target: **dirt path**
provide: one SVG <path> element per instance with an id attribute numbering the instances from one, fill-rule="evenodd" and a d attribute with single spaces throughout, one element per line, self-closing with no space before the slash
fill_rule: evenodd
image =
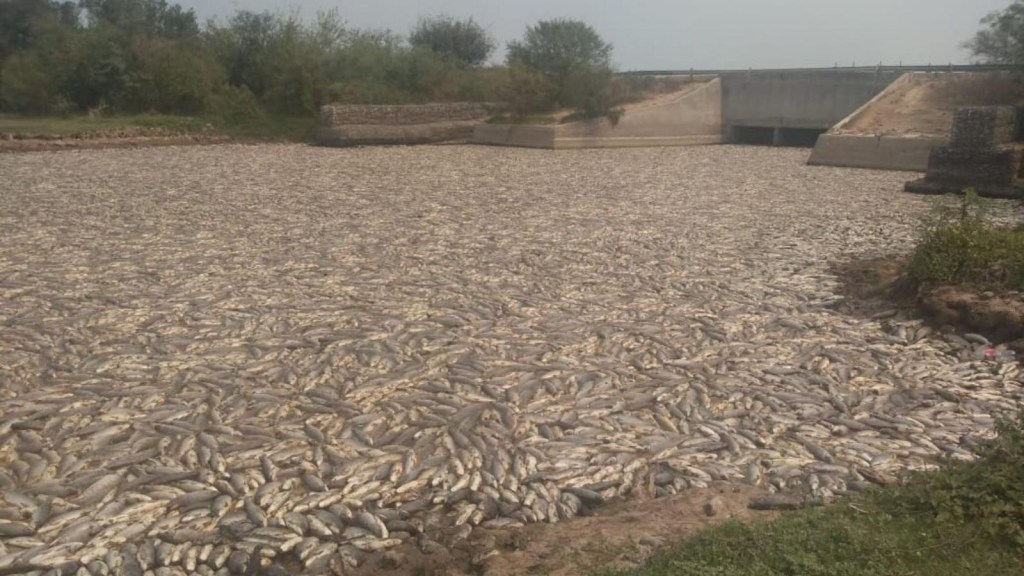
<path id="1" fill-rule="evenodd" d="M 572 576 L 588 574 L 601 569 L 625 569 L 638 566 L 658 550 L 684 537 L 729 520 L 760 521 L 774 518 L 777 513 L 751 510 L 747 506 L 753 499 L 764 494 L 763 489 L 743 485 L 721 484 L 664 498 L 612 503 L 595 510 L 592 515 L 578 517 L 555 524 L 537 524 L 501 530 L 477 530 L 466 540 L 430 555 L 424 554 L 411 542 L 393 550 L 370 557 L 358 570 L 345 573 L 360 576 L 395 576 L 411 574 L 426 576 L 453 576 L 467 574 L 498 576 L 545 574 L 549 576 Z"/>

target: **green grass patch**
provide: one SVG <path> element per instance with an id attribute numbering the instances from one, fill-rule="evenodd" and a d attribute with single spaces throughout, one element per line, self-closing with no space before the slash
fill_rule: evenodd
<path id="1" fill-rule="evenodd" d="M 918 284 L 968 284 L 981 287 L 1024 289 L 1024 229 L 993 226 L 986 217 L 986 203 L 972 191 L 966 191 L 958 207 L 938 206 L 927 223 L 921 240 L 914 252 L 909 267 L 910 277 Z"/>
<path id="2" fill-rule="evenodd" d="M 317 125 L 317 119 L 310 117 L 297 117 L 268 115 L 243 122 L 229 122 L 215 118 L 209 122 L 220 132 L 232 137 L 245 140 L 308 142 L 313 138 Z"/>
<path id="3" fill-rule="evenodd" d="M 220 133 L 243 140 L 289 141 L 306 142 L 312 138 L 317 122 L 315 118 L 272 115 L 261 115 L 240 120 L 217 117 L 197 117 L 165 115 L 89 116 L 48 116 L 44 117 L 0 115 L 0 133 L 27 135 L 63 136 L 114 131 L 134 128 L 164 130 L 186 133 L 203 131 L 211 126 Z"/>
<path id="4" fill-rule="evenodd" d="M 155 128 L 182 131 L 200 131 L 207 122 L 200 118 L 183 116 L 155 115 L 103 116 L 90 117 L 86 115 L 70 116 L 22 116 L 0 115 L 0 133 L 56 135 L 66 135 L 131 128 Z"/>
<path id="5" fill-rule="evenodd" d="M 705 531 L 655 556 L 637 571 L 605 573 L 638 576 L 964 576 L 1007 576 L 1024 574 L 1024 419 L 1014 424 L 1001 426 L 1000 439 L 985 451 L 980 460 L 972 463 L 950 463 L 940 471 L 914 475 L 906 485 L 879 491 L 824 507 L 791 513 L 769 523 L 745 525 L 735 522 Z"/>

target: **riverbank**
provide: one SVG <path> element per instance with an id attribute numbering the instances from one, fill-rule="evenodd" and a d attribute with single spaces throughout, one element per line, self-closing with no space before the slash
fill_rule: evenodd
<path id="1" fill-rule="evenodd" d="M 30 152 L 87 149 L 129 148 L 180 145 L 199 145 L 256 142 L 308 142 L 313 134 L 316 122 L 314 118 L 269 116 L 240 122 L 229 122 L 216 118 L 158 115 L 109 116 L 55 116 L 39 117 L 0 115 L 0 152 Z"/>

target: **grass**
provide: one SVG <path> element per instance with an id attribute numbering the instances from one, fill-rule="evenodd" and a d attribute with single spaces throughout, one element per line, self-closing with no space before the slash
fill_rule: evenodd
<path id="1" fill-rule="evenodd" d="M 657 555 L 636 571 L 603 573 L 624 576 L 955 576 L 1018 576 L 1024 573 L 1024 417 L 1019 422 L 1001 427 L 1000 439 L 983 454 L 981 459 L 972 463 L 951 463 L 939 471 L 913 476 L 906 485 L 882 490 L 826 507 L 790 513 L 771 523 L 751 525 L 730 523 L 696 535 Z"/>
<path id="2" fill-rule="evenodd" d="M 924 233 L 912 256 L 909 268 L 910 277 L 919 285 L 956 284 L 998 289 L 1024 289 L 1024 229 L 995 226 L 987 218 L 987 205 L 973 190 L 966 190 L 958 207 L 937 204 L 930 222 L 926 223 Z"/>
<path id="3" fill-rule="evenodd" d="M 226 135 L 243 140 L 307 141 L 312 137 L 317 119 L 310 117 L 267 116 L 242 123 L 230 123 L 218 118 L 211 118 L 165 115 L 138 115 L 89 117 L 85 115 L 40 117 L 0 115 L 0 133 L 57 136 L 136 128 L 171 130 L 181 132 L 198 132 L 209 126 Z"/>
<path id="4" fill-rule="evenodd" d="M 0 133 L 60 135 L 66 135 L 98 131 L 115 130 L 133 127 L 170 129 L 185 131 L 198 131 L 206 124 L 202 119 L 193 117 L 157 115 L 107 116 L 90 117 L 85 115 L 44 117 L 0 115 Z"/>
<path id="5" fill-rule="evenodd" d="M 317 123 L 317 118 L 308 117 L 267 116 L 247 122 L 234 124 L 215 119 L 209 122 L 219 131 L 234 138 L 246 140 L 257 140 L 307 142 L 313 138 Z"/>

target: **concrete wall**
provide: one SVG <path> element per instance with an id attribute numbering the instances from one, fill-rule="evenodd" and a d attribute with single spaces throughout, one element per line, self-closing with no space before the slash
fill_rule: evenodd
<path id="1" fill-rule="evenodd" d="M 927 170 L 930 154 L 933 148 L 945 145 L 948 139 L 943 137 L 899 134 L 860 134 L 849 131 L 859 117 L 865 114 L 877 103 L 893 97 L 894 93 L 909 89 L 928 76 L 910 71 L 892 82 L 884 89 L 835 124 L 828 133 L 819 137 L 808 162 L 811 165 L 833 166 L 888 170 L 923 172 Z"/>
<path id="2" fill-rule="evenodd" d="M 895 72 L 835 71 L 753 71 L 748 73 L 735 73 L 722 75 L 722 121 L 729 140 L 729 128 L 733 126 L 752 126 L 827 130 L 878 94 L 902 74 Z"/>
<path id="3" fill-rule="evenodd" d="M 808 164 L 817 165 L 923 172 L 927 169 L 930 153 L 934 147 L 944 145 L 946 141 L 940 138 L 917 138 L 907 137 L 843 134 L 823 134 L 819 139 L 811 154 Z"/>
<path id="4" fill-rule="evenodd" d="M 485 125 L 475 128 L 473 142 L 481 144 L 563 149 L 700 145 L 721 143 L 721 83 L 717 78 L 690 92 L 662 99 L 649 104 L 629 109 L 616 125 L 606 118 L 589 121 L 555 125 Z"/>

